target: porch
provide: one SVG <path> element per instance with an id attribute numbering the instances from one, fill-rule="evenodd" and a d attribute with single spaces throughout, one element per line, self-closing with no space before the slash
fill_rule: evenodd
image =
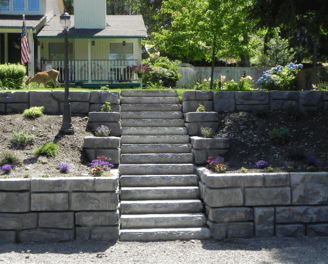
<path id="1" fill-rule="evenodd" d="M 118 60 L 98 59 L 96 60 L 69 60 L 69 74 L 68 78 L 70 83 L 83 83 L 83 87 L 98 87 L 103 85 L 107 85 L 110 87 L 139 87 L 140 85 L 138 77 L 131 69 L 132 65 L 136 65 L 140 62 L 136 59 L 120 59 Z M 41 67 L 42 71 L 53 69 L 60 71 L 59 79 L 58 77 L 59 82 L 64 82 L 65 78 L 64 64 L 64 60 L 41 60 Z"/>

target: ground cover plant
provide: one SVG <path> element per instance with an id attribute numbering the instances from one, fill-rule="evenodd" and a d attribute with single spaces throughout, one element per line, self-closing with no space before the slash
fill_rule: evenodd
<path id="1" fill-rule="evenodd" d="M 35 135 L 30 135 L 26 134 L 24 128 L 23 130 L 17 131 L 14 130 L 12 136 L 12 138 L 10 140 L 13 145 L 17 147 L 18 146 L 24 146 L 28 144 L 32 144 L 32 143 L 34 139 Z"/>
<path id="2" fill-rule="evenodd" d="M 35 155 L 44 155 L 48 157 L 56 157 L 58 154 L 60 150 L 60 147 L 56 144 L 54 142 L 51 142 L 47 143 L 38 148 L 35 149 L 34 152 Z"/>
<path id="3" fill-rule="evenodd" d="M 32 107 L 28 109 L 25 109 L 23 113 L 23 116 L 27 118 L 31 118 L 33 119 L 43 116 L 44 114 L 43 115 L 44 107 L 42 106 L 38 107 Z"/>

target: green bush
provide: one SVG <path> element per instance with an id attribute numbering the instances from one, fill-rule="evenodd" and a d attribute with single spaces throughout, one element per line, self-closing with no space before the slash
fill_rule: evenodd
<path id="1" fill-rule="evenodd" d="M 43 116 L 44 106 L 39 106 L 41 107 L 32 107 L 28 109 L 25 109 L 23 113 L 23 116 L 27 118 L 33 118 L 33 119 Z"/>
<path id="2" fill-rule="evenodd" d="M 14 165 L 14 164 L 18 163 L 18 161 L 17 156 L 13 153 L 9 151 L 7 151 L 3 152 L 0 156 L 0 166 L 8 164 Z"/>
<path id="3" fill-rule="evenodd" d="M 111 107 L 110 102 L 105 102 L 101 107 L 101 112 L 111 112 L 112 111 Z"/>
<path id="4" fill-rule="evenodd" d="M 3 89 L 10 89 L 8 90 L 15 89 L 21 89 L 25 87 L 26 73 L 26 67 L 18 63 L 19 64 L 4 64 L 0 65 L 0 90 Z"/>
<path id="5" fill-rule="evenodd" d="M 56 144 L 54 142 L 50 142 L 50 143 L 45 144 L 40 147 L 35 149 L 34 152 L 35 155 L 44 155 L 50 157 L 56 157 L 58 154 L 60 150 L 60 147 Z"/>
<path id="6" fill-rule="evenodd" d="M 23 145 L 31 144 L 32 143 L 35 136 L 36 135 L 29 135 L 25 133 L 25 130 L 22 130 L 18 132 L 17 131 L 13 131 L 13 134 L 11 139 L 10 140 L 12 144 L 16 146 Z"/>
<path id="7" fill-rule="evenodd" d="M 276 142 L 281 144 L 284 145 L 288 142 L 289 130 L 285 128 L 274 128 L 273 130 L 269 132 L 270 137 L 271 135 L 272 140 L 276 141 Z"/>
<path id="8" fill-rule="evenodd" d="M 171 60 L 167 57 L 155 56 L 156 57 L 151 57 L 143 61 L 144 64 L 149 64 L 149 66 L 153 70 L 144 74 L 143 75 L 143 83 L 146 84 L 151 82 L 152 83 L 158 83 L 163 85 L 166 87 L 175 87 L 177 82 L 181 77 L 181 75 L 178 71 L 179 65 L 181 62 L 177 60 Z"/>
<path id="9" fill-rule="evenodd" d="M 201 133 L 202 137 L 209 138 L 214 138 L 215 134 L 213 130 L 211 129 L 213 128 L 207 127 L 201 127 Z"/>

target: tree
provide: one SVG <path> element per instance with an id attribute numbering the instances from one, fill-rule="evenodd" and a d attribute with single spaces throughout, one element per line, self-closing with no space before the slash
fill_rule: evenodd
<path id="1" fill-rule="evenodd" d="M 251 20 L 245 20 L 246 15 L 245 10 L 251 1 L 237 0 L 166 0 L 162 5 L 160 12 L 163 15 L 169 15 L 171 19 L 171 23 L 166 27 L 162 27 L 159 33 L 153 33 L 154 40 L 153 41 L 155 45 L 168 54 L 174 56 L 187 60 L 196 60 L 205 59 L 209 62 L 212 62 L 211 81 L 210 87 L 212 90 L 215 59 L 217 57 L 235 56 L 242 54 L 248 54 L 247 43 L 249 38 L 243 38 L 243 34 L 247 33 L 251 31 Z"/>

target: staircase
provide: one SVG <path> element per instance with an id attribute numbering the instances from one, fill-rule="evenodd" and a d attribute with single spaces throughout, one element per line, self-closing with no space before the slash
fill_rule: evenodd
<path id="1" fill-rule="evenodd" d="M 122 91 L 121 106 L 121 124 L 122 128 L 121 147 L 121 158 L 119 167 L 121 191 L 120 195 L 121 203 L 121 228 L 120 241 L 144 241 L 190 239 L 205 239 L 210 237 L 210 232 L 206 225 L 206 218 L 203 213 L 204 209 L 199 196 L 198 179 L 194 172 L 193 158 L 189 141 L 181 110 L 181 104 L 176 91 Z"/>

